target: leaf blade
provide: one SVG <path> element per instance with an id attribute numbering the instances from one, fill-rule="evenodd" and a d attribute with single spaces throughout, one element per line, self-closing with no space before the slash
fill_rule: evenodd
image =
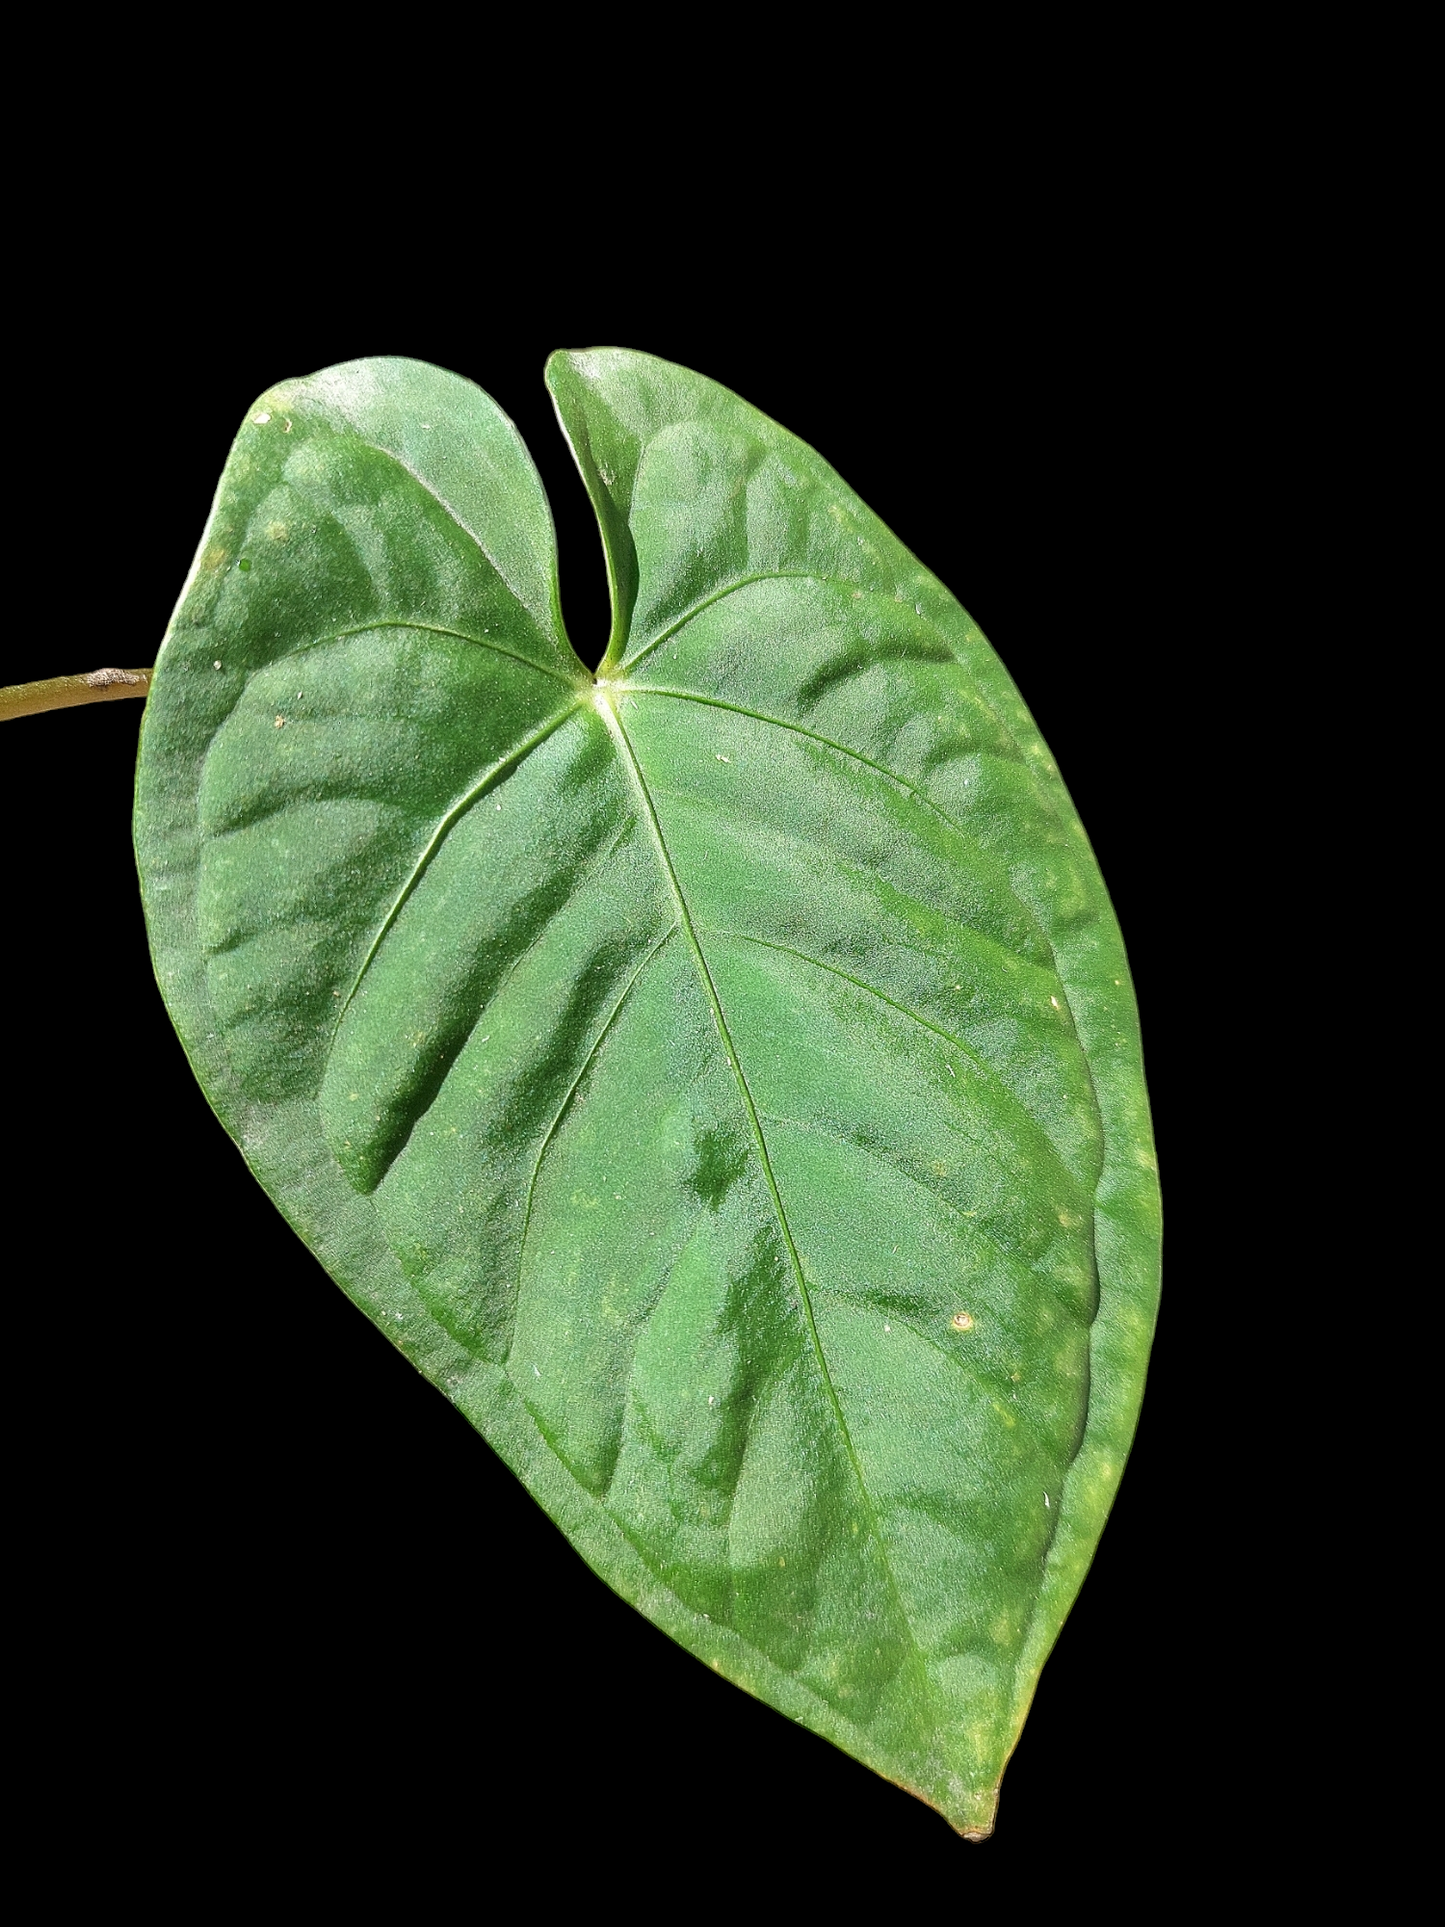
<path id="1" fill-rule="evenodd" d="M 596 696 L 559 630 L 546 507 L 527 466 L 473 497 L 462 550 L 437 509 L 466 495 L 466 447 L 453 435 L 445 478 L 387 521 L 395 491 L 347 442 L 386 434 L 416 463 L 415 405 L 471 423 L 489 476 L 513 445 L 475 389 L 412 363 L 370 415 L 328 374 L 283 395 L 319 456 L 233 454 L 209 537 L 229 561 L 275 522 L 280 485 L 331 511 L 345 538 L 311 545 L 308 572 L 197 570 L 160 659 L 142 756 L 136 832 L 160 977 L 203 1085 L 269 1190 L 338 1278 L 490 1438 L 608 1582 L 715 1667 L 937 1804 L 962 1831 L 984 1832 L 1035 1677 L 1091 1556 L 1136 1414 L 1152 1308 L 1152 1177 L 1130 1159 L 1147 1127 L 1123 953 L 1081 830 L 1015 691 L 967 616 L 812 451 L 700 376 L 621 351 L 552 359 L 548 377 L 602 519 L 619 618 Z M 1093 1192 L 1102 1181 L 1112 1280 L 1094 1318 Z M 213 647 L 249 670 L 229 707 L 204 672 Z"/>

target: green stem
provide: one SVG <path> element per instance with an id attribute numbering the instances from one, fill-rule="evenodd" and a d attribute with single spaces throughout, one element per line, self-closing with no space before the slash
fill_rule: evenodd
<path id="1" fill-rule="evenodd" d="M 8 720 L 63 707 L 133 698 L 144 699 L 148 692 L 153 671 L 149 667 L 132 669 L 103 668 L 86 674 L 67 675 L 0 688 L 0 720 Z"/>

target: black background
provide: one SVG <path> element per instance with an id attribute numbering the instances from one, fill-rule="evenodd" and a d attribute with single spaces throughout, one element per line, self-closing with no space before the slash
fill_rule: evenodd
<path id="1" fill-rule="evenodd" d="M 1165 1862 L 1187 1886 L 1241 1822 L 1220 1739 L 1242 1719 L 1233 1630 L 1254 1584 L 1238 1544 L 1239 1472 L 1218 1447 L 1217 1279 L 1239 1262 L 1211 1119 L 1221 1046 L 1217 998 L 1230 833 L 1209 797 L 1221 769 L 1212 673 L 1230 647 L 1216 563 L 1238 537 L 1216 482 L 1231 421 L 1195 304 L 1133 262 L 978 272 L 935 236 L 925 281 L 901 267 L 858 280 L 833 261 L 798 269 L 787 249 L 650 283 L 631 266 L 471 268 L 426 297 L 371 291 L 399 277 L 324 269 L 271 282 L 179 230 L 175 255 L 129 277 L 71 275 L 28 319 L 26 371 L 8 410 L 35 511 L 11 561 L 34 593 L 6 627 L 0 681 L 153 660 L 234 431 L 254 396 L 275 381 L 361 354 L 410 353 L 473 377 L 514 417 L 540 466 L 559 524 L 565 616 L 581 654 L 596 657 L 608 627 L 599 540 L 540 378 L 550 348 L 617 343 L 676 359 L 725 383 L 815 445 L 978 618 L 1024 692 L 1079 806 L 1119 911 L 1139 989 L 1169 1223 L 1162 1321 L 1137 1446 L 1090 1578 L 1046 1670 L 987 1845 L 966 1847 L 926 1808 L 704 1670 L 594 1579 L 486 1446 L 333 1286 L 251 1179 L 196 1088 L 151 977 L 127 823 L 140 704 L 119 703 L 15 721 L 0 736 L 6 833 L 13 1399 L 27 1413 L 9 1492 L 20 1674 L 41 1707 L 21 1744 L 42 1803 L 64 1811 L 77 1847 L 156 1874 L 179 1837 L 222 1884 L 262 1879 L 284 1859 L 296 1894 L 348 1867 L 372 1879 L 420 1855 L 438 1894 L 472 1868 L 644 1888 L 686 1867 L 712 1898 L 864 1896 L 875 1873 L 947 1903 L 1061 1889 L 1083 1869 Z"/>

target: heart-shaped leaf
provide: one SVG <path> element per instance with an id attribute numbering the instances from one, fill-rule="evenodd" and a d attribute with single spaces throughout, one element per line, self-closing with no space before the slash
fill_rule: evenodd
<path id="1" fill-rule="evenodd" d="M 262 1183 L 337 1280 L 488 1437 L 596 1571 L 711 1666 L 983 1835 L 1042 1663 L 1084 1576 L 1119 1478 L 1139 1407 L 1157 1292 L 1157 1195 L 1132 996 L 1104 884 L 1046 749 L 990 646 L 955 601 L 810 449 L 716 384 L 645 355 L 607 351 L 554 356 L 548 378 L 603 527 L 616 626 L 595 680 L 562 633 L 549 509 L 514 428 L 475 386 L 415 361 L 359 361 L 272 390 L 244 423 L 158 665 L 144 723 L 135 830 L 158 977 L 201 1084 Z"/>

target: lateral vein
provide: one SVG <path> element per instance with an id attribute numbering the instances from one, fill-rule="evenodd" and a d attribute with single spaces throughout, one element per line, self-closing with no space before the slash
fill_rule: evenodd
<path id="1" fill-rule="evenodd" d="M 404 629 L 460 640 L 510 659 L 575 689 L 579 686 L 580 678 L 568 676 L 565 672 L 483 636 L 478 636 L 442 625 L 404 618 L 380 616 L 375 619 L 331 632 L 307 645 L 307 649 L 325 646 L 331 642 L 382 629 Z M 298 649 L 290 653 L 294 656 L 306 652 Z"/>
<path id="2" fill-rule="evenodd" d="M 705 610 L 748 586 L 764 581 L 800 580 L 828 583 L 831 579 L 806 571 L 765 571 L 738 579 L 701 600 L 656 637 L 646 644 L 631 657 L 624 658 L 619 667 L 629 672 L 636 663 L 671 639 Z"/>
<path id="3" fill-rule="evenodd" d="M 498 781 L 514 769 L 582 705 L 579 698 L 541 725 L 489 768 L 444 815 L 379 926 L 353 982 L 341 1004 L 336 1021 L 338 1027 L 378 952 L 382 942 L 439 848 L 458 820 Z"/>
<path id="4" fill-rule="evenodd" d="M 522 1229 L 519 1242 L 517 1268 L 519 1291 L 526 1243 L 529 1231 L 536 1185 L 545 1156 L 576 1091 L 612 1026 L 642 975 L 679 926 L 673 925 L 650 947 L 633 972 L 605 1019 L 545 1133 L 537 1154 L 529 1182 Z"/>
<path id="5" fill-rule="evenodd" d="M 884 776 L 915 797 L 957 834 L 969 841 L 975 841 L 963 827 L 943 810 L 919 787 L 885 766 L 849 747 L 789 720 L 691 691 L 643 684 L 625 691 L 632 696 L 656 696 L 692 702 L 746 716 L 761 723 L 791 732 L 835 751 Z"/>

